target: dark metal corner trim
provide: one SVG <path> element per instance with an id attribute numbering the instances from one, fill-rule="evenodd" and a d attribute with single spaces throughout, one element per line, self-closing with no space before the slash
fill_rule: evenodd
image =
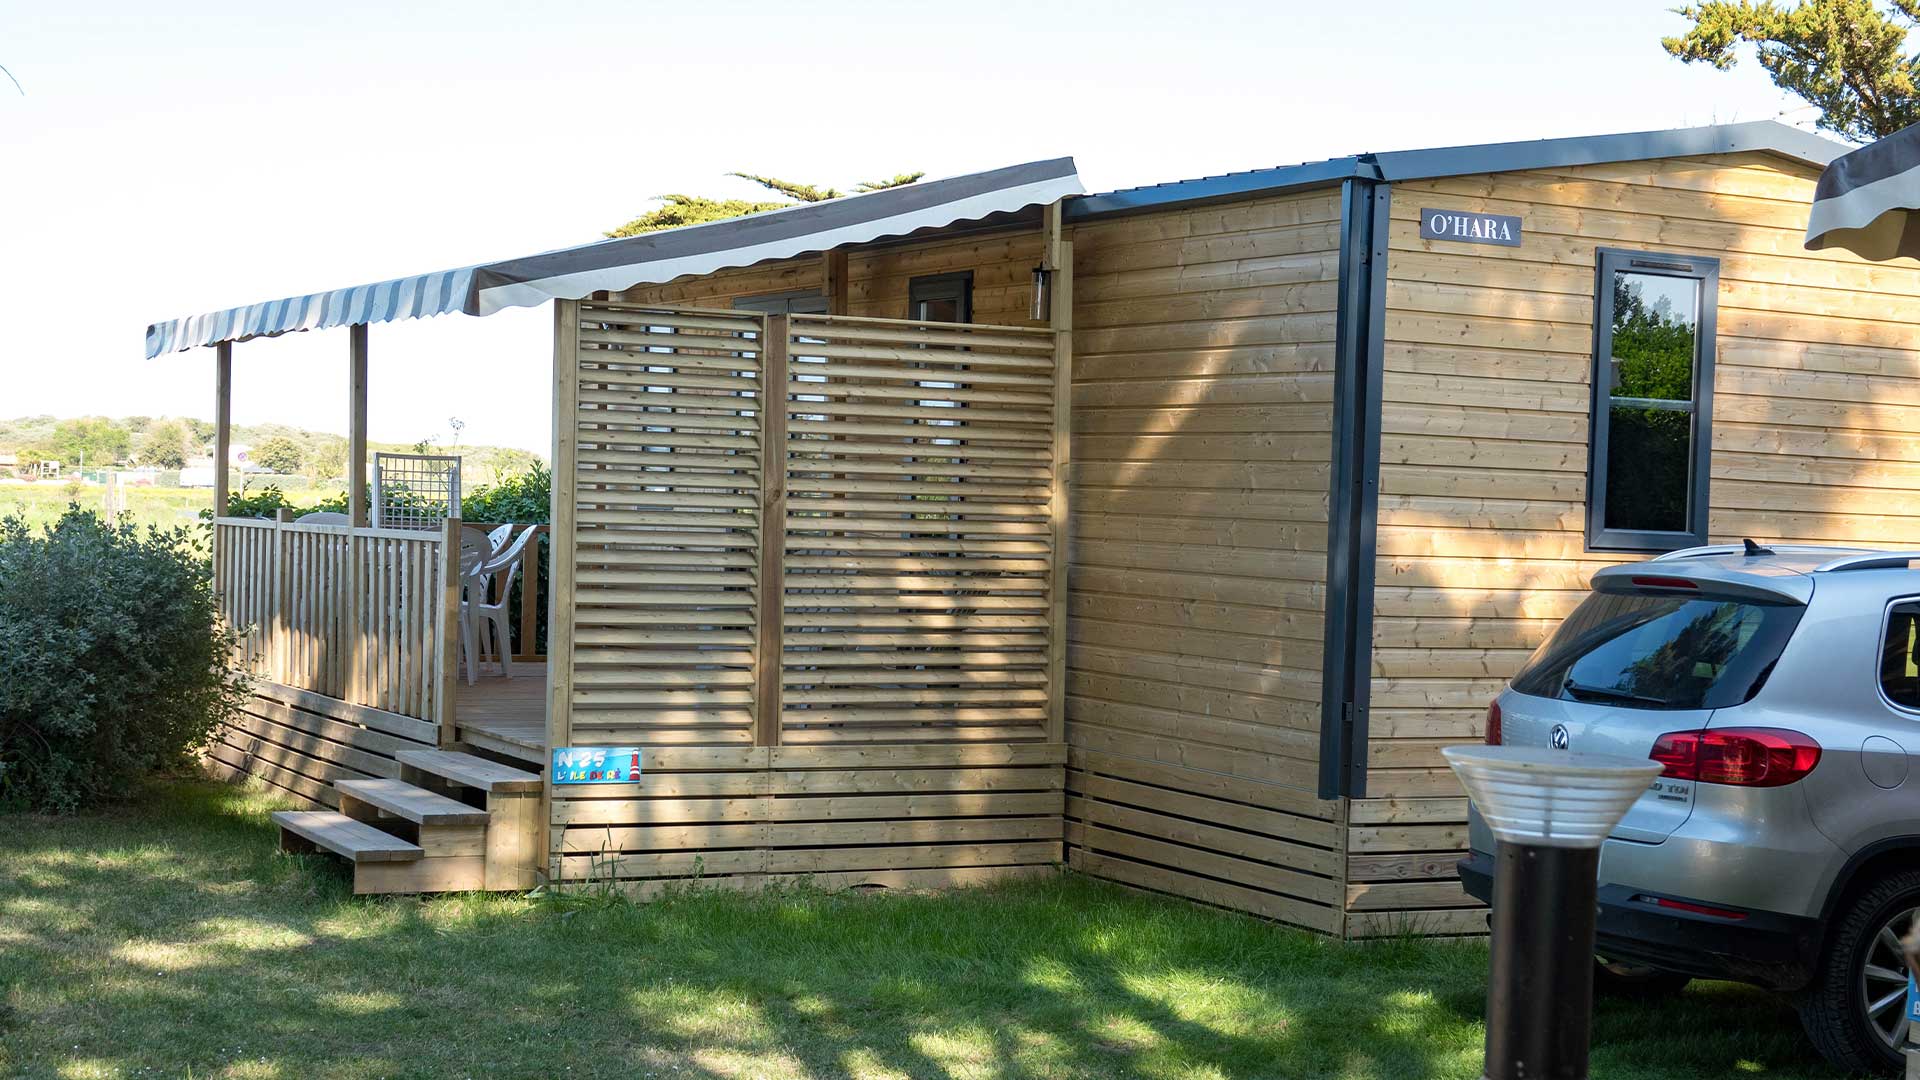
<path id="1" fill-rule="evenodd" d="M 1344 181 L 1335 347 L 1336 357 L 1326 593 L 1319 787 L 1321 798 L 1365 796 L 1378 495 L 1390 184 L 1362 179 Z"/>

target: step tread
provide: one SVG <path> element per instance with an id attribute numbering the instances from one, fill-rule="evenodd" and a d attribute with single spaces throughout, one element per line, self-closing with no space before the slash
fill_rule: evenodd
<path id="1" fill-rule="evenodd" d="M 354 862 L 401 862 L 421 859 L 425 853 L 421 847 L 334 811 L 281 811 L 273 813 L 272 820 L 282 828 Z"/>
<path id="2" fill-rule="evenodd" d="M 538 792 L 541 788 L 541 776 L 502 765 L 477 756 L 456 751 L 432 750 L 406 750 L 395 754 L 400 763 L 443 778 L 491 793 Z"/>
<path id="3" fill-rule="evenodd" d="M 490 818 L 486 810 L 472 807 L 446 796 L 394 779 L 337 780 L 333 785 L 337 791 L 409 821 L 424 825 L 486 824 Z"/>

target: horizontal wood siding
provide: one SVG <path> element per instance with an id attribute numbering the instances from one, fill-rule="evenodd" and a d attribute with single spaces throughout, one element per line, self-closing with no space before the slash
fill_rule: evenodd
<path id="1" fill-rule="evenodd" d="M 1336 193 L 1324 192 L 1149 214 L 1079 226 L 1075 233 L 1075 347 L 1068 700 L 1070 862 L 1087 873 L 1332 932 L 1341 928 L 1341 806 L 1316 798 L 1339 216 Z"/>
<path id="2" fill-rule="evenodd" d="M 660 748 L 647 751 L 643 778 L 635 785 L 557 785 L 552 788 L 552 851 L 556 881 L 571 887 L 606 887 L 645 897 L 672 886 L 746 888 L 803 878 L 828 888 L 872 886 L 919 888 L 972 884 L 1049 872 L 1061 862 L 1063 745 L 1031 744 L 1022 746 L 956 745 Z"/>
<path id="3" fill-rule="evenodd" d="M 345 702 L 325 695 L 279 684 L 256 683 L 253 695 L 236 720 L 223 729 L 204 759 L 208 770 L 225 779 L 257 778 L 270 790 L 308 806 L 335 808 L 339 799 L 331 784 L 340 779 L 397 778 L 400 770 L 394 756 L 400 751 L 437 748 L 437 726 L 414 718 Z"/>
<path id="4" fill-rule="evenodd" d="M 1039 326 L 1031 317 L 1031 275 L 1042 256 L 1045 236 L 1037 226 L 1023 226 L 1016 229 L 848 251 L 847 260 L 847 314 L 874 318 L 907 319 L 909 282 L 916 277 L 970 271 L 973 275 L 973 323 L 1009 326 Z M 629 290 L 614 297 L 625 302 L 681 306 L 726 307 L 735 299 L 774 293 L 823 290 L 823 257 L 816 255 L 718 272 L 705 276 Z"/>
<path id="5" fill-rule="evenodd" d="M 1920 275 L 1907 264 L 1871 265 L 1845 254 L 1805 252 L 1802 241 L 1816 169 L 1761 155 L 1629 163 L 1443 179 L 1394 186 L 1389 275 L 1368 793 L 1352 810 L 1347 896 L 1353 933 L 1483 931 L 1485 922 L 1454 882 L 1453 862 L 1465 846 L 1465 801 L 1439 755 L 1440 747 L 1480 738 L 1486 704 L 1557 621 L 1581 599 L 1592 571 L 1632 556 L 1586 550 L 1584 529 L 1596 246 L 1711 256 L 1721 260 L 1710 520 L 1712 539 L 1920 544 L 1920 376 Z M 1417 216 L 1422 207 L 1520 215 L 1526 238 L 1517 249 L 1421 240 Z"/>

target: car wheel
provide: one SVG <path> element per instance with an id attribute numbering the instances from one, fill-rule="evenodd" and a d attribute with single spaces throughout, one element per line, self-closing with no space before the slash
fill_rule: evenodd
<path id="1" fill-rule="evenodd" d="M 1844 1069 L 1863 1073 L 1896 1074 L 1902 1069 L 1908 1027 L 1904 1007 L 1907 974 L 1900 941 L 1912 928 L 1920 907 L 1920 872 L 1910 871 L 1890 875 L 1867 889 L 1838 914 L 1812 982 L 1796 1003 L 1809 1039 L 1826 1059 Z"/>
<path id="2" fill-rule="evenodd" d="M 1594 988 L 1596 997 L 1618 997 L 1644 999 L 1668 997 L 1679 993 L 1692 981 L 1690 976 L 1654 968 L 1615 963 L 1596 956 L 1594 975 Z"/>

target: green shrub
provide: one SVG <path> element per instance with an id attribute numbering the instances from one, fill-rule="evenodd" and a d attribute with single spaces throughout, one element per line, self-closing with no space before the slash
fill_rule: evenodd
<path id="1" fill-rule="evenodd" d="M 256 490 L 244 489 L 229 496 L 227 516 L 268 519 L 273 519 L 280 508 L 294 510 L 296 517 L 304 514 L 325 511 L 346 513 L 348 504 L 348 494 L 343 491 L 322 498 L 313 503 L 297 505 L 289 499 L 278 485 L 270 483 Z M 212 519 L 212 509 L 202 509 L 200 516 L 204 519 Z"/>
<path id="2" fill-rule="evenodd" d="M 188 528 L 139 530 L 72 505 L 58 521 L 34 533 L 19 517 L 0 518 L 0 806 L 44 812 L 66 812 L 132 793 L 148 776 L 185 769 L 243 701 L 246 683 L 228 661 L 235 638 L 218 617 L 205 549 Z"/>

